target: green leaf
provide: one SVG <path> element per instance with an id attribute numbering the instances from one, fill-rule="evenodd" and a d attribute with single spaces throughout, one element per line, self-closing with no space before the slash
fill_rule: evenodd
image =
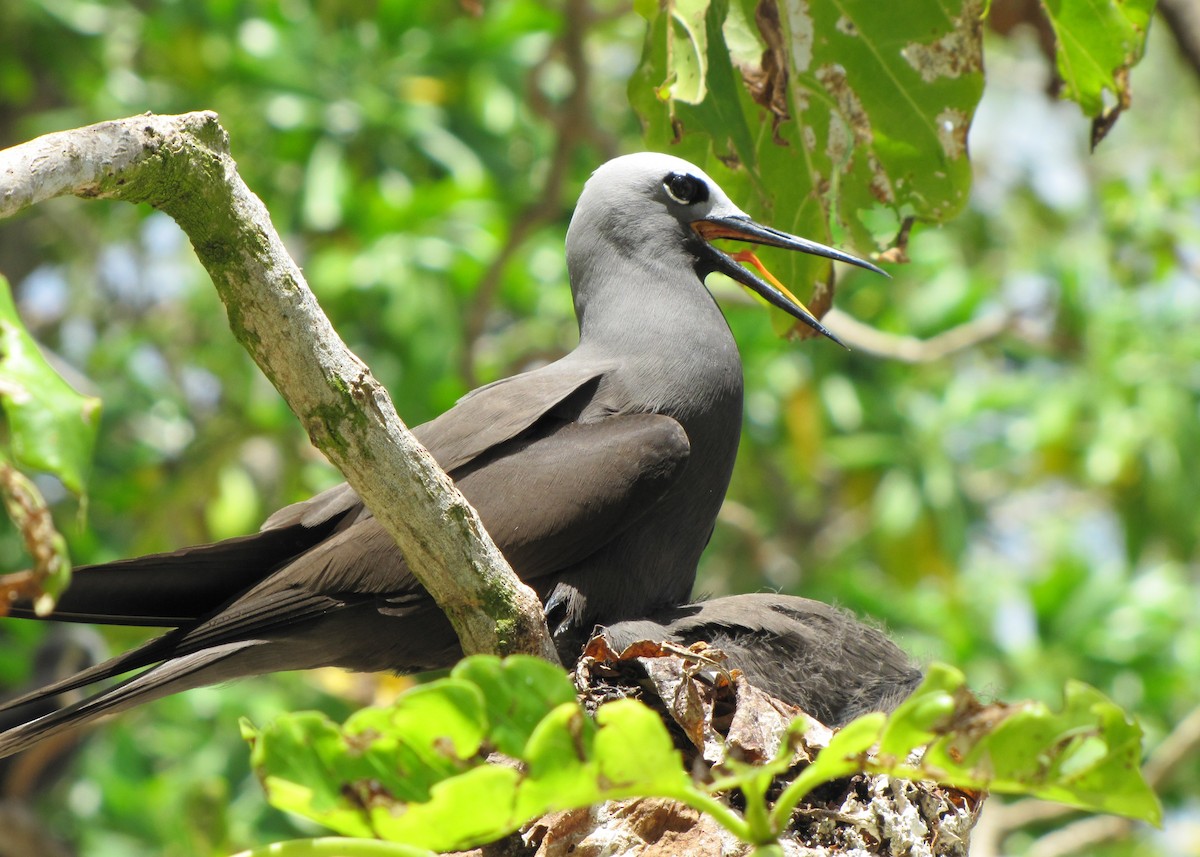
<path id="1" fill-rule="evenodd" d="M 979 2 L 923 0 L 902 4 L 784 0 L 775 5 L 741 0 L 713 0 L 706 10 L 707 96 L 697 104 L 677 98 L 664 105 L 657 88 L 675 62 L 674 31 L 658 7 L 646 9 L 649 25 L 642 61 L 630 84 L 630 100 L 645 122 L 648 147 L 671 150 L 702 165 L 734 199 L 747 200 L 750 213 L 778 228 L 826 242 L 849 242 L 862 250 L 874 246 L 881 222 L 889 220 L 895 230 L 907 216 L 940 223 L 955 215 L 966 202 L 971 178 L 965 139 L 983 87 Z M 803 299 L 808 291 L 824 291 L 831 263 L 816 256 L 763 252 L 769 266 Z"/>
<path id="2" fill-rule="evenodd" d="M 346 801 L 342 786 L 346 779 L 355 777 L 353 760 L 341 744 L 342 736 L 339 728 L 323 715 L 313 712 L 301 712 L 281 717 L 260 731 L 246 721 L 242 722 L 242 735 L 253 744 L 251 759 L 271 803 L 278 808 L 309 817 L 332 829 L 349 836 L 370 836 L 374 834 L 365 806 Z"/>
<path id="3" fill-rule="evenodd" d="M 439 852 L 461 850 L 498 839 L 516 830 L 525 819 L 519 819 L 515 813 L 520 773 L 515 769 L 499 765 L 481 765 L 435 785 L 427 802 L 381 807 L 373 813 L 376 832 L 381 838 L 427 848 Z"/>
<path id="4" fill-rule="evenodd" d="M 880 739 L 877 754 L 880 758 L 892 758 L 902 762 L 914 749 L 934 739 L 937 727 L 953 714 L 956 708 L 956 694 L 965 688 L 965 676 L 958 670 L 943 664 L 932 664 L 922 684 L 889 717 Z"/>
<path id="5" fill-rule="evenodd" d="M 668 71 L 668 78 L 671 82 L 660 90 L 660 96 L 693 104 L 703 101 L 707 93 L 707 50 L 706 15 L 709 5 L 708 0 L 677 0 L 669 6 L 673 24 L 671 34 L 671 48 Z"/>
<path id="6" fill-rule="evenodd" d="M 477 753 L 487 730 L 487 718 L 481 692 L 473 683 L 455 678 L 450 678 L 413 688 L 401 696 L 392 707 L 383 709 L 366 708 L 356 713 L 345 724 L 347 734 L 377 742 L 389 740 L 394 733 L 399 748 L 408 747 L 414 755 L 416 764 L 449 773 L 458 769 L 457 762 Z"/>
<path id="7" fill-rule="evenodd" d="M 966 690 L 964 674 L 953 668 L 934 663 L 921 687 L 885 720 L 882 714 L 870 714 L 849 723 L 781 795 L 771 815 L 780 830 L 801 798 L 819 784 L 862 770 L 907 779 L 927 779 L 958 787 L 1036 796 L 1093 811 L 1109 812 L 1158 823 L 1162 817 L 1159 802 L 1139 773 L 1142 731 L 1115 705 L 1093 688 L 1077 682 L 1067 684 L 1065 711 L 1055 715 L 1039 704 L 981 706 Z M 925 746 L 918 763 L 908 762 L 911 752 Z M 878 746 L 870 756 L 864 755 L 878 739 Z"/>
<path id="8" fill-rule="evenodd" d="M 1162 821 L 1159 801 L 1140 774 L 1143 735 L 1139 726 L 1099 691 L 1074 680 L 1066 685 L 1064 710 L 1056 715 L 1040 703 L 1027 703 L 1009 708 L 1003 720 L 983 731 L 959 729 L 940 738 L 927 749 L 920 767 L 908 773 L 929 776 L 963 787 L 985 788 L 992 791 L 1031 795 L 1085 809 L 1119 814 L 1157 824 Z"/>
<path id="9" fill-rule="evenodd" d="M 252 745 L 252 761 L 273 805 L 307 817 L 349 836 L 372 835 L 440 851 L 461 849 L 497 839 L 547 811 L 588 805 L 608 798 L 635 795 L 673 796 L 729 816 L 690 780 L 659 716 L 638 702 L 620 700 L 603 706 L 594 721 L 579 708 L 572 686 L 560 669 L 533 658 L 479 656 L 463 660 L 450 677 L 407 691 L 392 707 L 362 709 L 340 728 L 318 713 L 285 715 L 260 731 L 246 722 L 242 734 Z M 523 761 L 523 769 L 484 761 L 484 741 Z M 736 817 L 723 820 L 737 827 Z"/>
<path id="10" fill-rule="evenodd" d="M 624 699 L 607 703 L 597 712 L 596 719 L 599 728 L 594 747 L 604 791 L 610 795 L 637 794 L 674 794 L 691 787 L 691 780 L 683 770 L 682 761 L 660 716 L 646 706 L 634 700 Z"/>
<path id="11" fill-rule="evenodd" d="M 594 755 L 595 725 L 575 703 L 565 703 L 552 710 L 540 723 L 529 741 L 523 757 L 528 766 L 528 779 L 522 786 L 519 797 L 520 814 L 531 818 L 551 808 L 559 809 L 591 803 L 598 798 L 599 765 Z"/>
<path id="12" fill-rule="evenodd" d="M 1155 0 L 1043 0 L 1043 4 L 1056 36 L 1056 62 L 1058 71 L 1064 82 L 1063 96 L 1077 102 L 1089 117 L 1099 117 L 1105 110 L 1103 94 L 1107 89 L 1122 107 L 1129 104 L 1128 72 L 1142 55 Z"/>
<path id="13" fill-rule="evenodd" d="M 478 752 L 486 727 L 481 694 L 473 684 L 453 679 L 445 679 L 409 690 L 391 708 L 367 708 L 355 713 L 341 729 L 322 714 L 307 712 L 281 717 L 259 732 L 244 726 L 244 732 L 253 743 L 252 759 L 273 805 L 306 816 L 346 835 L 380 835 L 380 826 L 407 803 L 430 801 L 435 785 L 468 769 L 464 760 Z"/>
<path id="14" fill-rule="evenodd" d="M 536 657 L 516 656 L 502 660 L 494 656 L 478 656 L 463 660 L 452 671 L 451 676 L 473 683 L 482 693 L 487 721 L 490 725 L 489 741 L 501 752 L 516 757 L 520 755 L 534 730 L 547 711 L 558 705 L 575 700 L 575 689 L 561 669 Z"/>
<path id="15" fill-rule="evenodd" d="M 13 458 L 20 466 L 52 474 L 59 478 L 68 489 L 78 495 L 84 492 L 95 443 L 99 417 L 100 400 L 78 394 L 49 365 L 19 319 L 7 280 L 0 276 L 0 397 L 9 426 Z"/>

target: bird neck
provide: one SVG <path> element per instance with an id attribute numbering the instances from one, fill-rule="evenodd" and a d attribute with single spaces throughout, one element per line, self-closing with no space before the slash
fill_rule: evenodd
<path id="1" fill-rule="evenodd" d="M 628 267 L 619 274 L 599 272 L 590 274 L 587 291 L 575 291 L 580 330 L 579 358 L 614 362 L 625 368 L 622 385 L 627 385 L 631 405 L 636 401 L 638 410 L 667 413 L 687 424 L 694 418 L 709 420 L 719 411 L 721 425 L 740 425 L 743 379 L 740 358 L 730 329 L 714 299 L 693 271 L 649 262 L 632 276 Z"/>
<path id="2" fill-rule="evenodd" d="M 605 266 L 573 265 L 569 269 L 581 342 L 609 346 L 623 353 L 649 348 L 658 355 L 668 350 L 690 350 L 712 340 L 732 339 L 724 316 L 685 256 L 663 258 L 622 259 L 622 264 Z"/>

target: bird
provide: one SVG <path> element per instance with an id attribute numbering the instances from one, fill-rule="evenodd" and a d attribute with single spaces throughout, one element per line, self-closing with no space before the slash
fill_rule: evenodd
<path id="1" fill-rule="evenodd" d="M 734 338 L 704 279 L 722 272 L 828 338 L 837 340 L 785 287 L 765 281 L 711 242 L 723 238 L 799 251 L 885 273 L 871 262 L 752 221 L 699 167 L 669 154 L 641 153 L 618 157 L 597 168 L 584 185 L 566 233 L 566 262 L 579 331 L 578 346 L 555 362 L 480 387 L 413 432 L 474 507 L 513 569 L 540 596 L 557 649 L 570 663 L 596 623 L 621 621 L 687 601 L 735 462 L 742 417 L 743 371 Z M 0 758 L 74 726 L 183 690 L 267 672 L 332 666 L 363 672 L 415 673 L 450 667 L 462 654 L 449 622 L 409 571 L 397 546 L 350 486 L 342 484 L 270 515 L 257 533 L 182 550 L 78 568 L 50 619 L 164 627 L 167 632 L 123 654 L 8 703 L 13 706 L 140 670 L 108 689 L 0 733 Z M 30 604 L 17 602 L 11 615 L 34 619 Z"/>
<path id="2" fill-rule="evenodd" d="M 86 626 L 56 625 L 40 640 L 30 663 L 30 675 L 16 688 L 0 680 L 0 700 L 22 696 L 27 688 L 36 688 L 102 661 L 105 655 L 104 641 L 94 629 Z M 83 736 L 76 732 L 69 732 L 30 748 L 26 752 L 0 759 L 0 807 L 6 802 L 28 804 L 51 787 L 69 767 L 69 763 L 78 751 Z M 10 707 L 0 712 L 0 732 L 55 710 L 82 695 L 78 691 L 58 697 L 44 697 L 22 706 Z M 12 642 L 6 628 L 0 628 L 0 648 Z M 8 853 L 0 846 L 0 857 Z"/>
<path id="3" fill-rule="evenodd" d="M 687 647 L 702 641 L 725 654 L 724 668 L 741 670 L 750 683 L 774 697 L 797 707 L 829 727 L 839 727 L 864 714 L 877 711 L 890 713 L 913 692 L 923 679 L 923 672 L 884 632 L 865 624 L 845 610 L 807 598 L 771 593 L 759 593 L 728 596 L 665 608 L 644 618 L 630 619 L 595 629 L 618 652 L 638 641 L 673 642 Z"/>

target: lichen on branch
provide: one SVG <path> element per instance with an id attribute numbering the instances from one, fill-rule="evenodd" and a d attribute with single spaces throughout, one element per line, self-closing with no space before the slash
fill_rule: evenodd
<path id="1" fill-rule="evenodd" d="M 556 662 L 557 658 L 536 595 L 516 577 L 469 504 L 400 420 L 385 389 L 337 335 L 273 227 L 267 209 L 242 181 L 230 153 L 228 136 L 212 111 L 173 116 L 143 115 L 52 134 L 0 152 L 0 219 L 46 199 L 66 195 L 146 203 L 172 216 L 188 236 L 226 306 L 232 330 L 303 423 L 313 441 L 341 471 L 399 545 L 410 568 L 453 623 L 465 653 L 533 653 Z"/>

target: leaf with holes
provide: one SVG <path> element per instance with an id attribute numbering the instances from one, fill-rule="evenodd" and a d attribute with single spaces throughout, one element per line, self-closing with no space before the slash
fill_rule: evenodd
<path id="1" fill-rule="evenodd" d="M 861 253 L 892 240 L 907 217 L 937 223 L 954 216 L 967 201 L 971 176 L 966 147 L 967 133 L 982 91 L 981 2 L 920 0 L 902 4 L 816 0 L 712 0 L 705 11 L 707 96 L 699 103 L 659 98 L 658 84 L 668 76 L 674 25 L 657 5 L 638 8 L 650 21 L 640 66 L 630 82 L 630 100 L 645 122 L 648 147 L 671 150 L 703 166 L 753 216 L 778 228 L 823 242 L 851 245 Z M 802 299 L 813 293 L 812 309 L 822 315 L 830 303 L 828 259 L 764 249 L 764 261 Z"/>

